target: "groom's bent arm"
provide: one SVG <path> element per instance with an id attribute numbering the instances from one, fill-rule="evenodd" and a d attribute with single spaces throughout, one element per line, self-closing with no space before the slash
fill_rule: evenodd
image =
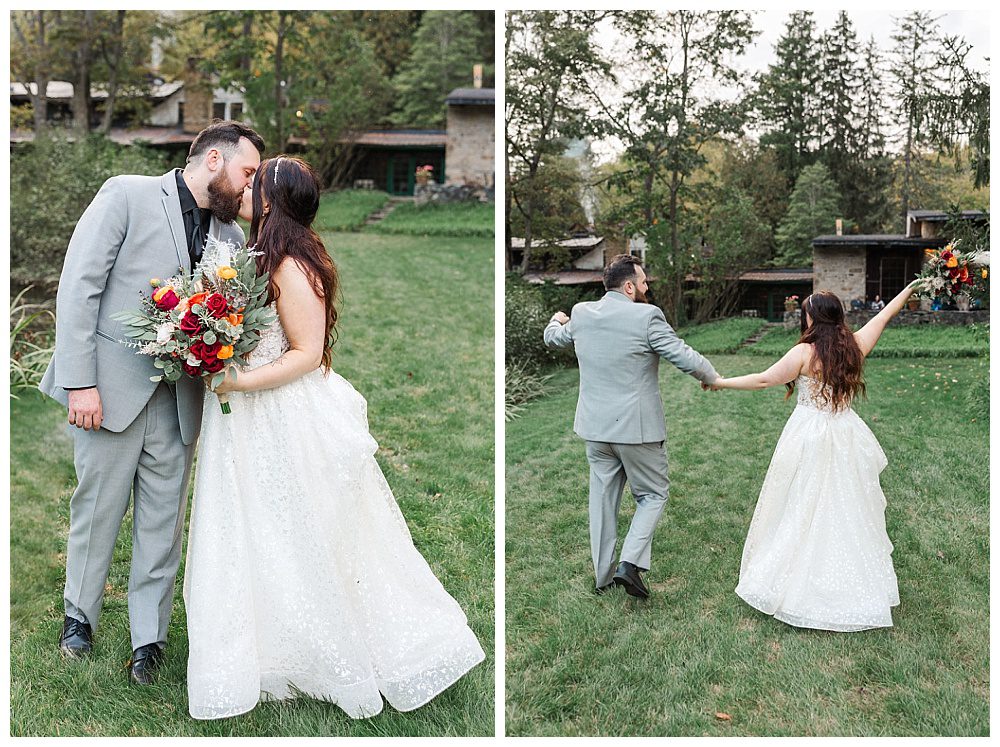
<path id="1" fill-rule="evenodd" d="M 650 318 L 647 330 L 647 338 L 650 345 L 655 352 L 685 373 L 690 374 L 703 383 L 710 384 L 720 377 L 712 365 L 706 358 L 686 344 L 666 321 L 662 312 L 658 307 L 654 307 L 654 312 Z"/>
<path id="2" fill-rule="evenodd" d="M 554 348 L 564 348 L 573 345 L 572 324 L 572 320 L 568 321 L 564 324 L 560 323 L 554 316 L 545 328 L 543 334 L 543 339 L 546 346 Z"/>
<path id="3" fill-rule="evenodd" d="M 101 300 L 108 278 L 125 238 L 127 221 L 127 198 L 123 185 L 113 177 L 106 182 L 78 221 L 68 247 L 58 287 L 56 305 L 56 334 L 58 361 L 56 372 L 56 385 L 65 389 L 91 388 L 97 386 L 97 362 L 96 339 L 97 321 Z"/>

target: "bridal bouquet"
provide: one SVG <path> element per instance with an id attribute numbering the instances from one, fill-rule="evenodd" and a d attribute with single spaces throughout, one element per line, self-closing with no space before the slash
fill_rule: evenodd
<path id="1" fill-rule="evenodd" d="M 919 295 L 930 298 L 945 298 L 951 300 L 971 289 L 976 283 L 979 274 L 984 279 L 989 275 L 985 265 L 989 264 L 989 252 L 964 252 L 957 249 L 959 242 L 956 241 L 939 250 L 925 249 L 926 261 L 924 267 L 917 277 L 923 281 Z M 974 268 L 978 265 L 984 265 L 978 271 Z"/>
<path id="2" fill-rule="evenodd" d="M 204 379 L 213 387 L 224 381 L 226 365 L 246 366 L 246 356 L 259 344 L 262 331 L 275 321 L 275 313 L 267 304 L 268 274 L 257 275 L 255 257 L 260 254 L 229 242 L 221 242 L 210 236 L 201 261 L 191 275 L 176 275 L 165 280 L 151 278 L 152 294 L 143 299 L 140 310 L 120 312 L 111 317 L 125 325 L 126 333 L 139 354 L 154 356 L 154 366 L 164 372 L 150 379 L 176 381 L 183 375 Z M 231 413 L 226 393 L 219 396 L 223 413 Z"/>

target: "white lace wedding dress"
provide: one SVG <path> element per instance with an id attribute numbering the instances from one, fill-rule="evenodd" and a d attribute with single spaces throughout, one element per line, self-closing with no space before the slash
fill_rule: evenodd
<path id="1" fill-rule="evenodd" d="M 189 644 L 188 685 L 190 715 L 197 719 L 225 718 L 249 711 L 261 700 L 307 696 L 335 703 L 353 718 L 372 717 L 383 708 L 382 694 L 397 711 L 412 710 L 428 702 L 484 659 L 484 653 L 458 604 L 444 589 L 414 545 L 404 520 L 374 456 L 377 445 L 368 430 L 365 400 L 343 377 L 318 370 L 283 386 L 263 391 L 230 394 L 231 414 L 223 415 L 214 394 L 205 398 L 184 583 Z M 250 369 L 278 358 L 289 347 L 279 320 L 274 322 L 251 357 Z"/>
<path id="2" fill-rule="evenodd" d="M 839 631 L 853 631 L 892 626 L 891 608 L 900 602 L 891 555 L 893 548 L 885 530 L 885 499 L 878 478 L 887 463 L 883 450 L 865 422 L 850 408 L 835 413 L 820 395 L 822 383 L 805 375 L 797 378 L 798 402 L 778 441 L 760 493 L 743 552 L 737 594 L 751 606 L 793 626 Z"/>

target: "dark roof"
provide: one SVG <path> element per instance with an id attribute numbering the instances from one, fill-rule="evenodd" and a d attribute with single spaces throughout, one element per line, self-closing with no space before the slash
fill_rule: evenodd
<path id="1" fill-rule="evenodd" d="M 898 234 L 850 234 L 848 235 L 824 235 L 815 237 L 811 242 L 814 247 L 857 247 L 880 248 L 927 248 L 944 246 L 948 240 L 943 237 L 932 238 L 908 237 Z"/>
<path id="2" fill-rule="evenodd" d="M 447 143 L 447 133 L 443 130 L 370 130 L 351 137 L 342 138 L 340 142 L 349 142 L 359 145 L 390 147 L 415 146 L 424 146 L 429 148 L 446 147 Z"/>
<path id="3" fill-rule="evenodd" d="M 540 284 L 551 280 L 556 285 L 576 285 L 592 283 L 603 283 L 603 271 L 573 270 L 572 271 L 550 272 L 541 273 L 537 272 L 531 272 L 523 274 L 523 279 L 529 283 Z"/>
<path id="4" fill-rule="evenodd" d="M 555 245 L 562 248 L 573 249 L 592 249 L 600 244 L 604 241 L 604 237 L 598 236 L 585 236 L 545 242 L 536 241 L 533 245 L 542 247 Z M 511 237 L 511 248 L 523 249 L 525 242 L 524 237 Z"/>
<path id="5" fill-rule="evenodd" d="M 456 88 L 447 97 L 445 101 L 446 105 L 478 105 L 495 106 L 495 89 L 491 88 Z"/>
<path id="6" fill-rule="evenodd" d="M 739 277 L 739 281 L 750 282 L 794 282 L 811 283 L 813 280 L 813 271 L 810 269 L 787 268 L 783 269 L 758 269 L 752 270 L 742 273 Z"/>
<path id="7" fill-rule="evenodd" d="M 168 127 L 146 126 L 137 128 L 112 128 L 109 134 L 111 140 L 121 145 L 130 145 L 138 141 L 146 142 L 152 145 L 172 145 L 189 144 L 194 141 L 196 133 L 185 133 L 181 127 Z M 32 142 L 34 138 L 34 132 L 30 130 L 11 130 L 9 139 L 10 143 L 19 143 Z M 69 130 L 66 134 L 67 139 L 74 140 L 76 136 Z"/>
<path id="8" fill-rule="evenodd" d="M 946 222 L 950 217 L 948 212 L 937 210 L 910 210 L 907 215 L 923 222 Z M 959 216 L 964 219 L 986 218 L 986 214 L 982 211 L 978 210 L 966 210 L 960 212 Z"/>

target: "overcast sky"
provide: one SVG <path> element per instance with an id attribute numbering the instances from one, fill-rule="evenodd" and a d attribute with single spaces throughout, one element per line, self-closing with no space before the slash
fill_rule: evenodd
<path id="1" fill-rule="evenodd" d="M 964 10 L 931 12 L 939 17 L 938 24 L 944 34 L 962 36 L 973 48 L 967 58 L 967 63 L 979 70 L 988 71 L 989 63 L 987 59 L 990 50 L 989 27 L 990 15 L 988 10 L 970 11 Z M 754 28 L 761 32 L 738 60 L 736 66 L 750 73 L 764 69 L 775 61 L 774 46 L 784 31 L 790 10 L 754 11 Z M 863 45 L 872 35 L 884 54 L 895 45 L 891 38 L 894 27 L 894 18 L 906 15 L 910 10 L 870 10 L 848 9 L 848 15 L 854 27 L 859 43 Z M 818 35 L 833 26 L 840 9 L 813 10 Z M 610 140 L 594 144 L 593 149 L 598 161 L 605 161 L 614 157 L 621 147 L 616 141 Z M 598 42 L 607 50 L 621 49 L 616 32 L 607 23 L 597 34 Z"/>

